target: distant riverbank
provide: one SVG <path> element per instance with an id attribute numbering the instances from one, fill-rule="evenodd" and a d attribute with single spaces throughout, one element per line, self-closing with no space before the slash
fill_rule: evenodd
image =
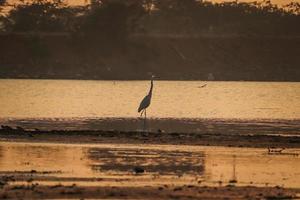
<path id="1" fill-rule="evenodd" d="M 0 36 L 0 53 L 1 57 L 0 62 L 1 69 L 0 78 L 26 78 L 49 79 L 77 79 L 128 80 L 149 79 L 149 74 L 153 73 L 165 80 L 208 80 L 237 81 L 241 80 L 250 81 L 300 81 L 300 58 L 300 37 L 291 37 L 225 36 L 205 35 L 194 37 L 182 37 L 139 35 L 133 36 L 125 42 L 118 44 L 111 44 L 107 42 L 66 34 L 8 34 Z"/>

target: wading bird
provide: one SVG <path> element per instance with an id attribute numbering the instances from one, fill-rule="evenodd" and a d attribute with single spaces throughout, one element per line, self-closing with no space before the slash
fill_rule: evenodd
<path id="1" fill-rule="evenodd" d="M 151 84 L 149 92 L 143 99 L 140 104 L 138 110 L 138 112 L 141 112 L 141 116 L 142 116 L 144 112 L 145 119 L 144 117 L 144 129 L 146 125 L 146 110 L 149 106 L 151 102 L 152 95 L 153 85 L 153 80 L 154 76 L 152 76 L 151 80 Z"/>

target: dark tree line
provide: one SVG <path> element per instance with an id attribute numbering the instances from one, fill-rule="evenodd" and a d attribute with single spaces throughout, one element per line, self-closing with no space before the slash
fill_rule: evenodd
<path id="1" fill-rule="evenodd" d="M 273 4 L 269 1 L 246 3 L 236 1 L 224 3 L 214 3 L 196 0 L 94 0 L 91 5 L 83 7 L 69 7 L 60 0 L 46 1 L 48 0 L 35 0 L 30 3 L 17 4 L 6 16 L 1 18 L 2 24 L 2 31 L 9 32 L 66 32 L 100 38 L 105 40 L 110 39 L 117 41 L 125 40 L 131 33 L 182 34 L 250 34 L 258 35 L 262 34 L 271 35 L 285 34 L 300 35 L 300 4 L 295 2 L 289 4 L 282 7 Z M 0 6 L 5 4 L 5 0 L 0 0 Z"/>
<path id="2" fill-rule="evenodd" d="M 0 77 L 45 78 L 125 79 L 138 79 L 145 78 L 145 72 L 152 72 L 167 79 L 207 79 L 207 74 L 212 73 L 221 80 L 290 80 L 299 81 L 298 70 L 299 63 L 300 23 L 300 3 L 291 3 L 283 7 L 279 7 L 268 1 L 251 3 L 231 2 L 217 4 L 198 0 L 93 0 L 91 5 L 70 7 L 61 0 L 36 0 L 14 5 L 11 10 L 6 9 L 8 4 L 5 0 L 0 0 L 0 46 L 0 62 L 1 70 Z M 213 36 L 211 37 L 192 37 L 194 36 Z M 166 38 L 170 35 L 176 36 L 171 38 Z"/>

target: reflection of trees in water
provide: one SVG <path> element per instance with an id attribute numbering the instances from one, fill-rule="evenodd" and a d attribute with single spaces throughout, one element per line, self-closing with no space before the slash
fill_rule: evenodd
<path id="1" fill-rule="evenodd" d="M 91 166 L 92 170 L 99 171 L 124 172 L 131 172 L 134 166 L 138 166 L 143 167 L 146 171 L 150 173 L 169 174 L 195 174 L 199 175 L 204 173 L 204 157 L 205 157 L 203 152 L 192 152 L 172 151 L 168 151 L 148 149 L 110 149 L 90 148 L 87 152 L 87 157 L 94 162 Z"/>

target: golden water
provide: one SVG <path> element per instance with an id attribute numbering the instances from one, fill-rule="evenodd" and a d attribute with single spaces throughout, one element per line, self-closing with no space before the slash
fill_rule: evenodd
<path id="1" fill-rule="evenodd" d="M 212 82 L 190 81 L 155 81 L 152 101 L 150 108 L 146 111 L 149 118 L 197 118 L 248 119 L 300 119 L 300 83 L 258 82 Z M 134 118 L 139 116 L 137 109 L 142 98 L 147 94 L 150 85 L 150 81 L 83 81 L 61 80 L 0 80 L 0 118 L 81 118 L 130 117 Z M 206 87 L 201 88 L 202 84 L 207 84 Z"/>

